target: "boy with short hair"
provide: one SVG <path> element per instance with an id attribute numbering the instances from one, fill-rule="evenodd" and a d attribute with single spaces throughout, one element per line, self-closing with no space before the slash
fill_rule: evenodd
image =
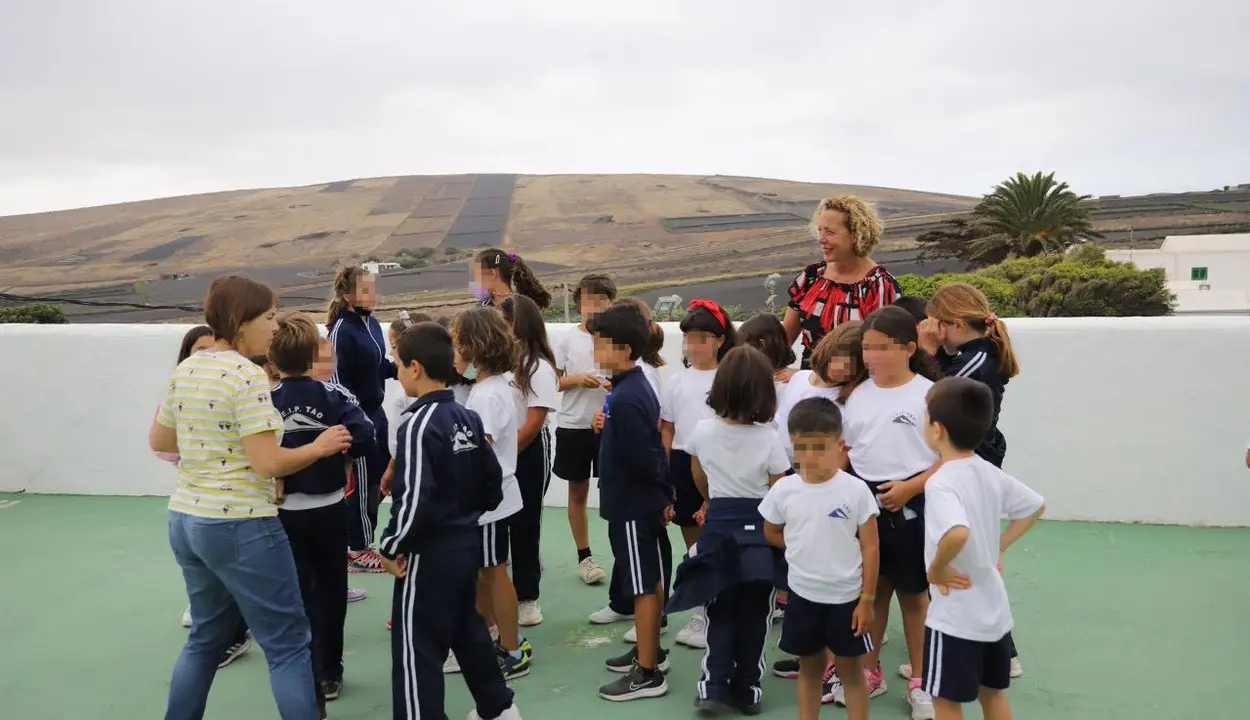
<path id="1" fill-rule="evenodd" d="M 614 560 L 613 577 L 633 595 L 637 645 L 627 654 L 607 661 L 608 670 L 624 673 L 624 678 L 599 688 L 600 697 L 613 702 L 663 696 L 669 690 L 664 676 L 668 662 L 659 642 L 664 590 L 662 555 L 674 494 L 666 469 L 658 424 L 658 402 L 641 368 L 635 363 L 650 341 L 650 326 L 635 307 L 615 306 L 598 313 L 586 325 L 593 338 L 594 362 L 611 376 L 612 391 L 603 407 L 605 415 L 599 448 L 600 515 L 606 520 Z"/>
<path id="2" fill-rule="evenodd" d="M 963 717 L 962 704 L 979 700 L 985 720 L 1010 720 L 1011 712 L 1005 691 L 1010 682 L 1012 615 L 1000 568 L 1002 554 L 1032 527 L 1045 510 L 1042 496 L 975 454 L 994 420 L 994 397 L 986 384 L 962 376 L 939 380 L 927 393 L 926 442 L 941 457 L 941 465 L 926 485 L 924 556 L 932 589 L 926 624 L 922 688 L 932 696 L 937 720 L 957 720 Z M 1002 530 L 1000 517 L 1006 515 L 1011 522 Z"/>
<path id="3" fill-rule="evenodd" d="M 303 603 L 310 622 L 313 665 L 320 700 L 333 700 L 340 696 L 343 683 L 344 629 L 348 591 L 346 552 L 348 518 L 345 500 L 347 477 L 343 455 L 325 458 L 283 479 L 283 495 L 278 515 L 286 532 L 298 575 Z M 283 419 L 282 447 L 299 448 L 314 441 L 329 426 L 344 425 L 353 437 L 348 457 L 361 457 L 374 450 L 374 426 L 361 409 L 345 395 L 311 376 L 321 338 L 316 323 L 306 314 L 291 313 L 278 317 L 276 331 L 269 347 L 269 363 L 280 378 L 271 391 L 272 401 Z"/>
<path id="4" fill-rule="evenodd" d="M 416 398 L 397 433 L 391 517 L 379 546 L 384 568 L 396 578 L 393 597 L 392 668 L 393 719 L 446 718 L 443 661 L 453 650 L 476 705 L 468 720 L 521 720 L 512 691 L 505 683 L 487 626 L 476 608 L 477 580 L 482 553 L 479 516 L 499 505 L 503 497 L 501 468 L 485 437 L 480 416 L 455 402 L 449 384 L 458 380 L 450 333 L 435 322 L 417 324 L 400 335 L 396 350 L 399 357 L 398 378 L 408 396 Z"/>
<path id="5" fill-rule="evenodd" d="M 562 398 L 556 418 L 556 450 L 551 473 L 569 482 L 567 511 L 571 531 L 577 548 L 580 577 L 585 584 L 596 584 L 605 580 L 606 574 L 590 550 L 587 505 L 591 477 L 598 474 L 599 437 L 593 428 L 595 416 L 603 406 L 607 393 L 607 382 L 596 367 L 591 336 L 587 328 L 588 322 L 612 303 L 616 296 L 616 285 L 608 275 L 592 273 L 582 278 L 572 296 L 582 321 L 556 340 L 553 350 Z M 591 622 L 608 623 L 628 619 L 628 615 L 604 609 L 592 615 Z"/>
<path id="6" fill-rule="evenodd" d="M 786 421 L 798 473 L 780 478 L 758 507 L 765 522 L 764 533 L 770 543 L 786 551 L 789 593 L 779 648 L 799 659 L 798 702 L 800 720 L 816 720 L 819 716 L 828 650 L 833 654 L 838 674 L 843 680 L 848 719 L 867 720 L 869 694 L 859 658 L 872 650 L 871 628 L 879 566 L 879 547 L 876 517 L 880 512 L 874 495 L 865 483 L 841 469 L 846 462 L 846 448 L 842 438 L 842 415 L 836 403 L 825 397 L 811 397 L 795 403 Z"/>

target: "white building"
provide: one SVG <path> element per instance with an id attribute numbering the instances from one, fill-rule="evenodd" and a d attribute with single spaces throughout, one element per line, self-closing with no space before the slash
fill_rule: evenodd
<path id="1" fill-rule="evenodd" d="M 390 271 L 400 270 L 402 267 L 399 263 L 393 262 L 376 262 L 371 261 L 362 263 L 361 267 L 370 274 L 375 275 Z"/>
<path id="2" fill-rule="evenodd" d="M 1233 234 L 1167 236 L 1159 249 L 1106 251 L 1108 259 L 1118 262 L 1130 262 L 1140 269 L 1164 269 L 1169 289 L 1177 296 L 1176 314 L 1197 314 L 1206 315 L 1229 314 L 1250 315 L 1250 233 Z"/>

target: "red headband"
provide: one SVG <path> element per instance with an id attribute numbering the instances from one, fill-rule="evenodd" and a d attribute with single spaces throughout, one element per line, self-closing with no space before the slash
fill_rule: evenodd
<path id="1" fill-rule="evenodd" d="M 700 308 L 709 312 L 719 323 L 722 329 L 727 329 L 727 320 L 721 307 L 713 301 L 702 299 L 695 299 L 690 302 L 687 311 L 688 313 Z"/>

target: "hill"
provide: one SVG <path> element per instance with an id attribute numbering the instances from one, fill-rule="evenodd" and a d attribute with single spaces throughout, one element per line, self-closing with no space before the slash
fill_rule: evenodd
<path id="1" fill-rule="evenodd" d="M 300 187 L 234 191 L 0 218 L 0 289 L 11 294 L 52 296 L 89 302 L 197 306 L 213 276 L 241 271 L 279 288 L 284 304 L 318 306 L 326 300 L 329 277 L 340 264 L 369 260 L 399 261 L 409 269 L 381 277 L 380 290 L 391 306 L 450 306 L 466 299 L 467 259 L 480 247 L 501 246 L 523 256 L 553 286 L 593 270 L 606 270 L 634 291 L 655 293 L 697 281 L 701 293 L 714 293 L 721 282 L 762 299 L 759 278 L 773 271 L 791 272 L 816 258 L 804 225 L 819 197 L 852 192 L 875 203 L 887 222 L 887 236 L 879 255 L 897 272 L 915 271 L 911 239 L 946 218 L 969 211 L 977 199 L 919 191 L 720 176 L 615 175 L 554 176 L 464 175 L 359 179 Z M 1208 231 L 1215 224 L 1250 220 L 1250 192 L 1196 194 L 1188 203 L 1180 196 L 1099 199 L 1102 229 L 1188 227 Z M 190 310 L 142 310 L 66 305 L 79 321 L 153 321 L 185 317 Z"/>

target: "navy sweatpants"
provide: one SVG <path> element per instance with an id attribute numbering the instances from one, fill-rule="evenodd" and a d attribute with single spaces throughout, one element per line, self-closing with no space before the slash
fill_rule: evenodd
<path id="1" fill-rule="evenodd" d="M 409 556 L 406 577 L 396 580 L 393 594 L 392 667 L 393 720 L 446 719 L 443 665 L 449 651 L 454 651 L 479 714 L 483 718 L 496 718 L 513 703 L 513 691 L 507 686 L 500 668 L 495 648 L 483 619 L 475 608 L 477 581 L 482 549 L 475 544 L 462 544 L 458 547 L 440 547 L 424 554 Z"/>
<path id="2" fill-rule="evenodd" d="M 523 508 L 508 520 L 511 544 L 511 571 L 519 603 L 539 600 L 541 574 L 540 547 L 543 501 L 551 480 L 551 446 L 549 430 L 544 426 L 529 446 L 518 454 L 516 475 L 523 502 Z"/>
<path id="3" fill-rule="evenodd" d="M 770 583 L 756 582 L 738 585 L 723 592 L 707 605 L 707 647 L 702 665 L 702 675 L 697 684 L 697 693 L 700 698 L 731 704 L 736 702 L 757 703 L 762 699 L 761 679 L 765 669 L 765 646 L 771 625 L 774 589 Z"/>
<path id="4" fill-rule="evenodd" d="M 356 492 L 347 499 L 348 527 L 348 547 L 355 552 L 370 548 L 374 542 L 381 496 L 380 491 L 380 481 L 391 459 L 387 440 L 388 425 L 385 413 L 380 407 L 368 414 L 374 425 L 377 443 L 374 451 L 353 461 L 356 480 Z"/>

